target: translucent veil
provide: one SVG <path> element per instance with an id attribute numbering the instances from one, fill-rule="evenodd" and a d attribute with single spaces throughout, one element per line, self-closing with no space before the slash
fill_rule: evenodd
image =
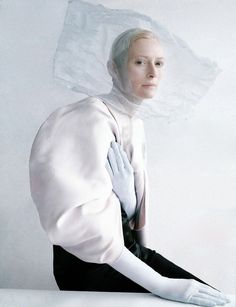
<path id="1" fill-rule="evenodd" d="M 165 54 L 165 60 L 164 75 L 162 79 L 156 95 L 151 100 L 145 100 L 139 111 L 138 116 L 145 118 L 152 116 L 163 117 L 170 121 L 180 116 L 185 116 L 191 111 L 193 107 L 207 91 L 214 81 L 217 75 L 220 71 L 217 64 L 207 58 L 197 56 L 183 40 L 168 31 L 165 27 L 149 17 L 131 10 L 120 10 L 107 8 L 102 5 L 95 5 L 79 0 L 70 0 L 68 6 L 63 29 L 58 44 L 54 60 L 54 70 L 55 78 L 73 90 L 91 96 L 98 96 L 104 93 L 110 93 L 112 86 L 112 80 L 110 75 L 107 70 L 107 64 L 111 47 L 114 40 L 120 33 L 131 28 L 141 28 L 150 30 L 158 36 Z M 113 104 L 117 106 L 115 99 Z"/>

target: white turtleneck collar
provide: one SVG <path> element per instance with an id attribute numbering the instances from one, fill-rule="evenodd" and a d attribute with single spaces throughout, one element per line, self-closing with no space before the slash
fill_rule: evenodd
<path id="1" fill-rule="evenodd" d="M 122 91 L 117 87 L 113 85 L 111 92 L 106 94 L 102 94 L 95 97 L 99 97 L 102 101 L 108 105 L 110 105 L 117 110 L 131 117 L 136 116 L 137 116 L 139 108 L 143 102 L 143 101 L 132 95 L 127 94 Z"/>

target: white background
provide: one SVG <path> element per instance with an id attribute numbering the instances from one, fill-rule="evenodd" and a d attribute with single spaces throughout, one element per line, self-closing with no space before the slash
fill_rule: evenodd
<path id="1" fill-rule="evenodd" d="M 148 154 L 148 167 L 150 187 L 149 230 L 150 247 L 177 263 L 219 289 L 233 294 L 236 284 L 236 195 L 236 128 L 235 84 L 236 56 L 236 4 L 235 0 L 201 0 L 97 1 L 90 1 L 95 4 L 100 3 L 111 8 L 128 8 L 153 17 L 187 42 L 198 55 L 209 57 L 218 63 L 222 71 L 206 96 L 196 108 L 192 117 L 169 124 L 153 120 L 149 121 L 146 126 Z M 41 228 L 36 210 L 30 196 L 28 170 L 28 160 L 32 143 L 39 126 L 55 108 L 74 102 L 83 97 L 55 83 L 52 72 L 53 57 L 62 28 L 67 5 L 67 0 L 2 0 L 0 11 L 0 155 L 0 166 L 1 170 L 0 187 L 0 288 L 58 289 L 52 275 L 52 250 L 45 234 Z"/>

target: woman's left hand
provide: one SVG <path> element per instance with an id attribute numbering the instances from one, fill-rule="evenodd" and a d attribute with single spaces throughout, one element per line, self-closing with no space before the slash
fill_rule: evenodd
<path id="1" fill-rule="evenodd" d="M 106 166 L 106 168 L 111 178 L 112 184 L 113 186 L 113 190 L 119 199 L 121 204 L 127 215 L 130 220 L 135 214 L 136 208 L 136 197 L 134 181 L 134 176 L 133 169 L 131 165 L 125 152 L 124 152 L 119 144 L 113 141 L 110 148 L 109 148 Z"/>

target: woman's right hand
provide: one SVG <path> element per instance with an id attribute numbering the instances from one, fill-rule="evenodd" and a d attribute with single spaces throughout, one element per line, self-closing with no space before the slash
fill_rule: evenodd
<path id="1" fill-rule="evenodd" d="M 218 305 L 222 306 L 230 302 L 230 301 L 225 295 L 218 291 L 212 288 L 193 279 L 179 279 L 167 278 L 163 277 L 163 283 L 159 289 L 152 291 L 152 293 L 163 298 L 170 300 L 193 304 L 201 306 L 209 307 Z"/>

